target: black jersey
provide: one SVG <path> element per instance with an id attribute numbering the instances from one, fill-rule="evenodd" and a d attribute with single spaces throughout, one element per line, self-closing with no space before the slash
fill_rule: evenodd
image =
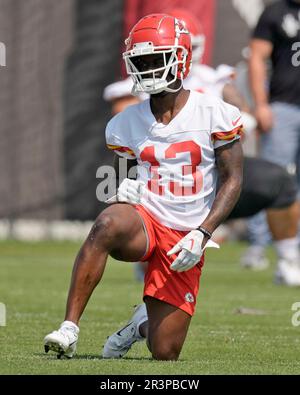
<path id="1" fill-rule="evenodd" d="M 266 8 L 261 16 L 257 25 L 253 33 L 253 38 L 257 39 L 261 39 L 269 41 L 273 44 L 273 49 L 271 58 L 272 64 L 272 69 L 270 85 L 270 102 L 277 101 L 300 105 L 300 1 L 292 0 L 280 0 L 266 7 Z"/>

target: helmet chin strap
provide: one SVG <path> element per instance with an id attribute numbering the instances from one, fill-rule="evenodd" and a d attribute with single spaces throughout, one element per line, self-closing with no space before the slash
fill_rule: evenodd
<path id="1" fill-rule="evenodd" d="M 181 89 L 183 85 L 183 81 L 181 79 L 180 81 L 180 85 L 177 89 L 173 89 L 169 87 L 167 87 L 164 89 L 165 91 L 174 93 L 179 91 Z"/>
<path id="2" fill-rule="evenodd" d="M 147 91 L 148 94 L 156 94 L 160 93 L 164 91 L 174 93 L 178 92 L 182 87 L 183 86 L 183 82 L 180 78 L 180 84 L 178 88 L 171 88 L 168 86 L 159 89 L 155 89 L 152 91 Z M 142 90 L 137 89 L 135 83 L 132 89 L 132 95 L 137 96 L 142 92 L 146 92 L 145 91 L 141 89 Z"/>
<path id="3" fill-rule="evenodd" d="M 169 86 L 168 85 L 164 87 L 151 90 L 147 90 L 146 94 L 147 93 L 151 95 L 152 94 L 156 94 L 160 93 L 164 91 L 174 93 L 178 92 L 182 87 L 183 85 L 183 81 L 184 80 L 180 79 L 180 84 L 178 88 L 172 88 Z M 134 84 L 132 89 L 132 93 L 134 96 L 138 96 L 141 92 L 145 92 L 146 91 L 141 88 L 142 89 L 138 89 L 135 83 Z M 179 79 L 177 79 L 172 83 L 174 83 Z M 176 69 L 176 73 L 174 75 L 178 74 Z M 171 70 L 171 74 L 173 74 L 172 72 Z M 175 68 L 177 69 L 177 67 Z"/>

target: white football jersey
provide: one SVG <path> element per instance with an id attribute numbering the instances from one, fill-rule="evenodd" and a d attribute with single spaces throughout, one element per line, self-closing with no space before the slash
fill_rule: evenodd
<path id="1" fill-rule="evenodd" d="M 238 109 L 213 96 L 191 91 L 186 104 L 168 125 L 157 122 L 151 110 L 149 99 L 131 106 L 111 119 L 106 128 L 106 138 L 108 147 L 127 159 L 138 159 L 137 179 L 143 181 L 147 187 L 142 199 L 141 204 L 147 209 L 165 226 L 179 230 L 191 230 L 196 228 L 202 223 L 209 213 L 215 197 L 217 177 L 214 149 L 238 139 L 242 127 L 241 122 L 241 115 Z"/>

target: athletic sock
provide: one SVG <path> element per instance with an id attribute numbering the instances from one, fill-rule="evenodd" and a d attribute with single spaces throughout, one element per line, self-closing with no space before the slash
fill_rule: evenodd
<path id="1" fill-rule="evenodd" d="M 257 257 L 259 256 L 263 256 L 265 251 L 265 246 L 260 245 L 256 244 L 251 244 L 248 248 L 247 252 L 249 253 L 247 254 L 251 254 Z"/>
<path id="2" fill-rule="evenodd" d="M 284 240 L 275 241 L 274 244 L 279 260 L 280 259 L 294 260 L 299 258 L 298 239 L 296 236 L 295 238 L 283 239 Z"/>
<path id="3" fill-rule="evenodd" d="M 144 335 L 143 337 L 140 331 L 140 327 L 144 322 L 148 321 L 148 317 L 143 317 L 143 318 L 137 325 L 137 335 L 138 339 L 145 339 Z"/>
<path id="4" fill-rule="evenodd" d="M 74 322 L 66 320 L 66 321 L 63 322 L 60 327 L 63 328 L 61 327 L 66 327 L 74 329 L 77 334 L 79 332 L 79 328 Z"/>

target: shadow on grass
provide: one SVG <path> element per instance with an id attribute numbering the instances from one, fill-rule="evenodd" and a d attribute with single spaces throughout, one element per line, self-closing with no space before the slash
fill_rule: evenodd
<path id="1" fill-rule="evenodd" d="M 149 357 L 133 357 L 115 358 L 108 359 L 110 358 L 102 358 L 104 357 L 97 355 L 93 355 L 81 354 L 79 355 L 74 356 L 74 359 L 78 359 L 82 360 L 87 359 L 95 359 L 107 361 L 117 361 L 122 359 L 123 360 L 130 360 L 135 361 L 133 360 L 140 361 L 145 360 L 149 361 L 153 359 Z"/>
<path id="2" fill-rule="evenodd" d="M 75 355 L 72 359 L 64 358 L 60 359 L 63 360 L 67 361 L 76 360 L 100 360 L 111 361 L 115 361 L 122 360 L 117 358 L 115 359 L 110 359 L 104 358 L 98 354 L 78 354 L 80 355 Z M 57 360 L 57 356 L 55 354 L 51 353 L 45 354 L 47 353 L 34 353 L 35 356 L 41 357 L 45 359 L 53 360 Z M 144 360 L 146 361 L 150 361 L 153 359 L 150 357 L 125 357 L 121 359 L 123 360 L 134 361 L 140 361 Z"/>

